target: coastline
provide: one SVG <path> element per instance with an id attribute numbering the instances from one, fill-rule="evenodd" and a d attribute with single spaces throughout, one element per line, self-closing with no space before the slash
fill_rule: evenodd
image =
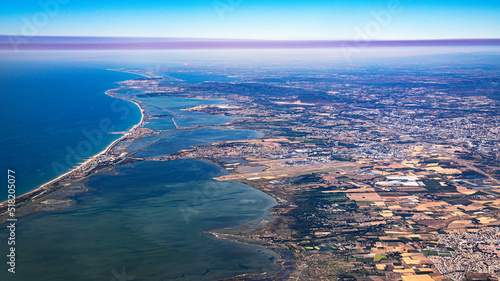
<path id="1" fill-rule="evenodd" d="M 141 118 L 139 123 L 135 125 L 129 130 L 119 138 L 110 143 L 105 149 L 98 153 L 90 157 L 82 163 L 77 166 L 69 171 L 61 175 L 56 178 L 41 185 L 36 189 L 32 191 L 36 191 L 38 189 L 42 189 L 47 186 L 54 183 L 68 175 L 80 169 L 86 165 L 90 163 L 100 156 L 107 153 L 110 150 L 119 142 L 123 139 L 127 137 L 130 133 L 142 125 L 144 121 L 144 117 L 145 117 L 143 108 L 135 101 L 115 96 L 109 94 L 107 93 L 116 89 L 112 89 L 105 92 L 106 95 L 116 98 L 120 98 L 131 102 L 137 105 L 140 110 L 141 114 Z M 24 195 L 29 193 L 25 193 Z"/>
<path id="2" fill-rule="evenodd" d="M 139 108 L 141 115 L 141 120 L 120 137 L 112 142 L 101 151 L 98 153 L 90 157 L 86 160 L 70 170 L 49 181 L 44 183 L 32 190 L 16 196 L 16 206 L 20 200 L 24 201 L 29 200 L 31 201 L 24 205 L 15 208 L 18 212 L 33 204 L 37 203 L 44 198 L 52 195 L 60 191 L 73 184 L 81 181 L 91 175 L 79 178 L 68 185 L 49 193 L 51 189 L 48 187 L 53 185 L 74 173 L 75 173 L 91 163 L 97 160 L 100 156 L 104 155 L 114 148 L 119 142 L 128 137 L 135 131 L 143 125 L 145 117 L 145 112 L 138 102 L 132 99 L 128 99 L 122 96 L 114 95 L 110 93 L 120 88 L 114 88 L 106 91 L 104 94 L 114 98 L 125 100 L 134 103 Z M 6 208 L 8 204 L 8 200 L 0 202 L 0 209 Z M 3 211 L 0 217 L 0 224 L 4 223 L 4 220 L 7 216 Z M 48 195 L 43 191 L 49 192 Z M 135 74 L 134 72 L 129 74 Z"/>
<path id="3" fill-rule="evenodd" d="M 233 242 L 265 248 L 274 252 L 278 258 L 273 262 L 281 267 L 279 269 L 272 272 L 262 272 L 258 274 L 250 274 L 246 273 L 226 278 L 220 279 L 221 281 L 262 280 L 259 278 L 264 278 L 264 280 L 268 280 L 268 278 L 274 278 L 277 280 L 283 280 L 297 269 L 285 264 L 289 259 L 285 258 L 281 251 L 276 250 L 278 247 L 272 243 L 254 238 L 247 238 L 240 236 L 222 232 L 223 229 L 211 229 L 213 230 L 203 231 L 203 233 L 209 235 L 218 240 L 225 240 Z M 235 180 L 234 182 L 240 183 L 261 192 L 270 197 L 274 200 L 275 204 L 266 210 L 270 213 L 264 217 L 259 219 L 258 222 L 262 223 L 265 228 L 277 219 L 277 214 L 272 209 L 279 204 L 278 199 L 276 195 L 239 180 Z M 123 72 L 143 76 L 150 79 L 154 78 L 153 75 L 148 75 L 136 73 L 132 71 L 111 69 L 115 71 Z M 257 222 L 255 221 L 249 222 L 225 228 L 226 229 L 238 229 Z M 144 117 L 144 109 L 134 100 L 118 97 L 127 100 L 128 100 L 134 103 L 140 108 L 142 116 L 140 124 L 142 124 Z M 225 170 L 219 163 L 210 159 L 198 159 L 215 165 Z M 177 129 L 180 129 L 175 122 L 175 116 L 172 120 Z M 234 120 L 248 118 L 246 117 L 239 117 Z M 191 108 L 185 108 L 181 111 L 189 110 Z M 225 124 L 231 123 L 231 121 Z"/>
<path id="4" fill-rule="evenodd" d="M 45 199 L 50 198 L 59 193 L 64 193 L 66 189 L 77 184 L 83 184 L 87 178 L 100 172 L 106 170 L 127 159 L 129 155 L 125 156 L 122 160 L 114 163 L 109 163 L 102 169 L 91 165 L 92 163 L 113 150 L 121 141 L 130 137 L 136 131 L 144 125 L 146 117 L 146 112 L 139 101 L 127 96 L 121 95 L 115 92 L 121 87 L 106 90 L 105 94 L 112 97 L 132 102 L 139 108 L 141 115 L 140 121 L 127 131 L 120 137 L 113 141 L 100 152 L 90 157 L 82 163 L 59 176 L 49 181 L 44 183 L 32 191 L 16 196 L 16 204 L 21 197 L 27 199 L 16 208 L 23 215 L 32 213 L 37 208 L 37 204 L 45 204 Z M 271 246 L 256 239 L 245 239 L 218 232 L 218 229 L 205 231 L 206 234 L 212 236 L 216 239 L 220 239 L 229 240 L 233 242 L 264 247 L 276 253 L 277 257 L 275 263 L 281 266 L 281 269 L 274 272 L 264 272 L 260 274 L 247 274 L 226 278 L 223 280 L 234 280 L 231 278 L 236 278 L 256 276 L 272 276 L 286 272 L 285 268 L 282 263 L 282 255 Z M 275 204 L 277 204 L 276 198 L 273 195 L 253 186 L 240 182 L 251 188 L 262 192 L 275 200 Z M 275 218 L 276 214 L 271 210 L 273 206 L 267 209 L 271 220 Z M 91 167 L 86 175 L 82 176 L 76 174 L 86 168 Z M 230 228 L 237 228 L 255 222 L 248 222 L 241 225 L 235 225 Z M 0 224 L 5 221 L 6 216 L 4 212 L 0 218 Z M 8 201 L 0 202 L 0 208 L 4 208 Z M 203 159 L 199 160 L 210 162 L 222 168 L 219 164 Z M 62 200 L 59 197 L 55 202 Z M 57 184 L 62 181 L 62 185 Z M 269 224 L 269 220 L 264 224 Z M 126 72 L 132 74 L 138 73 Z M 48 206 L 53 203 L 47 203 Z M 29 206 L 35 205 L 35 208 Z"/>

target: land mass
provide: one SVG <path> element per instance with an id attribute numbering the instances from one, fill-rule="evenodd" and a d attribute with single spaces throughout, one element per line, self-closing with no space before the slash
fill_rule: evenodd
<path id="1" fill-rule="evenodd" d="M 101 153 L 73 171 L 18 199 L 18 209 L 24 214 L 53 206 L 66 207 L 72 194 L 85 190 L 84 180 L 89 176 L 122 164 L 137 161 L 167 161 L 179 159 L 202 159 L 223 167 L 230 173 L 215 179 L 222 181 L 231 180 L 241 182 L 261 190 L 275 198 L 278 204 L 272 208 L 274 220 L 210 231 L 215 237 L 266 246 L 280 254 L 281 271 L 266 274 L 237 276 L 228 280 L 402 280 L 496 280 L 500 275 L 500 246 L 497 239 L 500 223 L 500 130 L 499 78 L 500 70 L 460 67 L 450 64 L 434 73 L 429 73 L 425 65 L 395 69 L 360 67 L 349 71 L 328 67 L 320 71 L 308 69 L 252 68 L 210 71 L 214 74 L 238 77 L 238 82 L 187 83 L 141 69 L 122 69 L 150 77 L 122 82 L 121 87 L 107 94 L 134 101 L 141 107 L 141 98 L 156 97 L 170 97 L 224 100 L 228 103 L 190 107 L 185 110 L 238 118 L 222 126 L 228 129 L 246 129 L 264 133 L 263 138 L 234 141 L 222 141 L 196 146 L 163 157 L 137 157 L 137 153 L 169 135 L 164 132 L 145 128 L 144 124 L 158 118 L 172 122 L 172 132 L 200 127 L 183 128 L 177 124 L 175 111 L 157 116 L 144 110 L 142 122 Z M 138 139 L 145 144 L 136 150 L 129 150 Z M 8 215 L 4 202 L 0 210 L 5 221 Z M 148 142 L 143 139 L 157 135 Z"/>

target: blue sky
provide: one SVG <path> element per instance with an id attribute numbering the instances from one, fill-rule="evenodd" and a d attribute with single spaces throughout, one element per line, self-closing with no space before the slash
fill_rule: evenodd
<path id="1" fill-rule="evenodd" d="M 460 1 L 376 0 L 370 1 L 346 0 L 330 1 L 305 1 L 293 0 L 289 1 L 229 0 L 180 0 L 176 1 L 126 0 L 87 1 L 75 0 L 44 0 L 36 1 L 19 0 L 15 1 L 3 1 L 0 11 L 0 34 L 8 35 L 105 36 L 174 37 L 263 39 L 338 39 L 353 40 L 363 36 L 373 40 L 436 39 L 467 38 L 500 38 L 500 1 Z M 398 9 L 390 9 L 391 5 Z"/>

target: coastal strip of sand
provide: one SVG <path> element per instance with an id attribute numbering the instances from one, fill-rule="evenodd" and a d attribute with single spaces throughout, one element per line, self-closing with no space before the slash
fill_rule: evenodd
<path id="1" fill-rule="evenodd" d="M 34 203 L 38 202 L 42 199 L 51 195 L 55 192 L 61 189 L 61 187 L 55 185 L 60 181 L 71 176 L 72 174 L 77 172 L 102 156 L 107 154 L 109 152 L 120 142 L 131 135 L 144 124 L 145 116 L 145 112 L 139 103 L 135 100 L 113 94 L 116 89 L 112 89 L 105 92 L 104 94 L 117 98 L 129 101 L 135 104 L 140 110 L 141 114 L 141 118 L 139 123 L 135 125 L 122 136 L 111 143 L 103 150 L 89 158 L 72 169 L 28 192 L 20 195 L 16 196 L 16 204 L 18 210 Z M 0 203 L 0 220 L 5 217 L 5 212 L 7 208 L 8 202 L 7 200 Z M 78 181 L 82 179 L 75 179 L 73 183 Z"/>

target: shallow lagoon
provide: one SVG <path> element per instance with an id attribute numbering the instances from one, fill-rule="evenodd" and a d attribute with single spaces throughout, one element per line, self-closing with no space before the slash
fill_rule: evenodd
<path id="1" fill-rule="evenodd" d="M 269 215 L 267 209 L 276 204 L 273 199 L 259 191 L 245 185 L 233 182 L 218 182 L 211 178 L 227 173 L 212 164 L 197 160 L 179 160 L 166 162 L 140 162 L 118 167 L 115 172 L 92 177 L 87 184 L 91 190 L 76 197 L 78 202 L 72 209 L 50 213 L 44 213 L 20 218 L 18 222 L 17 239 L 17 274 L 9 276 L 6 269 L 0 272 L 0 280 L 111 280 L 113 268 L 120 273 L 123 267 L 127 274 L 140 280 L 212 280 L 244 273 L 256 273 L 275 270 L 279 268 L 272 262 L 278 256 L 265 248 L 216 239 L 203 231 L 232 226 L 265 218 Z M 6 243 L 1 243 L 0 250 L 3 254 L 7 252 Z M 6 231 L 2 229 L 1 233 L 5 237 Z"/>

